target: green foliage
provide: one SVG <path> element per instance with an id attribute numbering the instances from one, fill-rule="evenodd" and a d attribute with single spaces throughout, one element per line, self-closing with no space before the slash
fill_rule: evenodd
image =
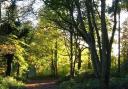
<path id="1" fill-rule="evenodd" d="M 128 1 L 126 0 L 121 0 L 121 8 L 127 10 L 128 10 Z"/>
<path id="2" fill-rule="evenodd" d="M 20 82 L 22 81 L 17 81 L 17 80 L 11 77 L 6 77 L 4 78 L 0 76 L 0 89 L 24 89 L 25 87 L 24 88 L 24 83 Z"/>
<path id="3" fill-rule="evenodd" d="M 111 89 L 127 89 L 128 87 L 127 83 L 128 85 L 128 77 L 123 75 L 122 77 L 116 78 L 112 78 L 110 82 L 110 85 Z"/>
<path id="4" fill-rule="evenodd" d="M 64 82 L 60 84 L 58 89 L 99 89 L 99 85 L 98 80 L 92 79 L 94 80 L 85 80 L 84 82 L 80 82 L 72 80 L 68 81 L 64 81 Z"/>
<path id="5" fill-rule="evenodd" d="M 65 49 L 66 48 L 64 44 L 63 33 L 57 28 L 55 24 L 54 24 L 50 21 L 46 20 L 45 18 L 41 18 L 41 21 L 39 27 L 34 31 L 33 32 L 32 39 L 30 43 L 30 48 L 28 50 L 29 54 L 28 52 L 28 61 L 30 65 L 35 66 L 36 69 L 38 74 L 43 76 L 49 76 L 51 73 L 51 62 L 54 57 L 55 46 L 56 40 L 57 42 L 57 46 L 58 56 L 57 54 L 58 62 L 58 71 L 60 74 L 58 75 L 63 75 L 65 76 L 69 71 L 69 63 L 66 61 L 68 61 L 68 57 Z M 65 55 L 67 56 L 62 56 Z"/>
<path id="6" fill-rule="evenodd" d="M 17 66 L 18 63 L 20 65 L 20 69 L 19 74 L 20 72 L 19 77 L 24 77 L 22 76 L 26 77 L 24 75 L 26 72 L 28 68 L 28 65 L 26 59 L 25 61 L 25 57 L 26 53 L 25 55 L 26 52 L 24 48 L 19 45 L 16 45 L 16 51 L 14 57 L 14 67 L 18 67 Z"/>
<path id="7" fill-rule="evenodd" d="M 71 80 L 64 78 L 66 79 L 61 79 L 64 81 L 62 82 L 63 81 L 58 82 L 60 83 L 58 87 L 58 89 L 100 89 L 100 84 L 99 80 L 93 77 L 91 73 L 90 75 L 90 71 L 89 73 L 83 73 L 78 76 L 75 77 L 75 79 L 71 79 Z M 128 88 L 128 84 L 127 86 L 128 82 L 128 75 L 126 74 L 122 74 L 119 76 L 117 76 L 119 74 L 117 73 L 112 74 L 116 76 L 114 76 L 110 79 L 110 89 L 127 89 Z"/>
<path id="8" fill-rule="evenodd" d="M 128 34 L 127 36 L 128 32 L 128 20 L 127 18 L 125 22 L 124 20 L 123 27 L 123 31 L 121 39 L 121 45 L 122 43 L 121 49 L 121 53 L 124 60 L 125 61 L 127 61 L 128 55 L 127 56 L 128 52 Z"/>
<path id="9" fill-rule="evenodd" d="M 75 82 L 73 79 L 69 81 L 65 81 L 61 84 L 60 85 L 58 88 L 59 89 L 82 89 L 82 85 L 81 87 L 80 83 Z"/>
<path id="10" fill-rule="evenodd" d="M 12 75 L 13 76 L 22 77 L 26 77 L 23 75 L 25 75 L 28 68 L 28 65 L 26 59 L 27 52 L 25 48 L 29 47 L 28 46 L 24 41 L 25 40 L 19 40 L 16 35 L 10 35 L 8 36 L 2 36 L 5 40 L 0 42 L 1 44 L 1 48 L 0 46 L 1 51 L 1 55 L 4 55 L 8 53 L 14 54 L 14 58 L 12 66 L 13 68 L 11 76 Z M 19 64 L 19 75 L 17 76 L 17 73 L 16 75 L 18 68 L 17 64 L 18 66 Z"/>

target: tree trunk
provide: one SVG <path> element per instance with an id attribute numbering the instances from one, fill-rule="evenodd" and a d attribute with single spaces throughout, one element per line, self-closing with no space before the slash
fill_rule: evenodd
<path id="1" fill-rule="evenodd" d="M 81 66 L 81 62 L 82 62 L 81 58 L 81 54 L 82 52 L 80 48 L 78 48 L 78 70 L 80 70 Z"/>
<path id="2" fill-rule="evenodd" d="M 120 12 L 119 10 L 119 14 L 118 21 L 119 19 L 118 28 L 118 72 L 120 75 Z M 120 9 L 119 7 L 118 9 Z"/>
<path id="3" fill-rule="evenodd" d="M 73 63 L 74 65 L 73 60 L 73 32 L 71 30 L 70 35 L 70 77 L 73 78 L 74 76 L 74 74 Z"/>
<path id="4" fill-rule="evenodd" d="M 58 74 L 57 71 L 58 73 L 57 69 L 58 71 L 57 67 L 57 63 L 58 59 L 57 55 L 58 57 L 58 53 L 57 50 L 58 52 L 57 47 L 58 49 L 57 44 L 57 38 L 56 40 L 55 47 L 54 56 L 54 60 L 55 72 L 54 77 L 56 78 Z"/>
<path id="5" fill-rule="evenodd" d="M 51 63 L 51 73 L 54 78 L 57 78 L 58 73 L 56 72 L 58 72 L 57 65 L 58 58 L 57 55 L 58 57 L 57 47 L 58 49 L 57 44 L 57 38 L 55 44 L 54 49 L 52 49 L 52 55 L 51 60 L 52 58 Z"/>
<path id="6" fill-rule="evenodd" d="M 11 72 L 11 66 L 13 58 L 14 55 L 12 54 L 6 54 L 5 57 L 7 61 L 7 67 L 6 72 L 6 76 L 10 76 Z"/>
<path id="7" fill-rule="evenodd" d="M 111 61 L 110 63 L 111 59 L 111 57 L 110 53 L 111 55 L 110 50 L 111 48 L 109 46 L 108 31 L 107 33 L 106 20 L 105 12 L 106 6 L 106 0 L 101 0 L 101 27 L 102 37 L 101 35 L 102 39 L 102 65 L 101 80 L 101 85 L 102 89 L 109 89 L 109 81 L 110 71 L 110 67 Z"/>
<path id="8" fill-rule="evenodd" d="M 55 76 L 55 72 L 54 59 L 54 50 L 52 48 L 51 53 L 52 53 L 51 56 L 52 54 L 51 59 L 51 74 L 53 78 Z"/>
<path id="9" fill-rule="evenodd" d="M 21 64 L 17 63 L 17 77 L 19 77 L 20 69 L 20 65 Z"/>
<path id="10" fill-rule="evenodd" d="M 1 22 L 1 1 L 0 3 L 0 24 Z"/>
<path id="11" fill-rule="evenodd" d="M 87 65 L 88 69 L 92 69 L 91 61 L 89 60 L 91 60 L 90 56 L 90 52 L 88 52 L 88 67 Z"/>

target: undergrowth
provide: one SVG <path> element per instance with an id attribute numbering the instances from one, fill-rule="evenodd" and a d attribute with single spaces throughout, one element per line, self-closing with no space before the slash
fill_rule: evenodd
<path id="1" fill-rule="evenodd" d="M 25 89 L 24 85 L 25 84 L 20 81 L 18 81 L 12 77 L 6 77 L 4 78 L 0 76 L 0 89 Z"/>
<path id="2" fill-rule="evenodd" d="M 93 78 L 95 77 L 89 77 L 91 76 L 93 75 L 91 73 L 90 76 L 89 75 L 85 77 L 86 76 L 81 75 L 77 76 L 73 79 L 68 80 L 64 81 L 59 84 L 58 89 L 100 89 L 100 84 L 98 80 L 99 79 Z M 110 82 L 110 89 L 128 89 L 128 75 L 122 75 L 119 77 L 111 77 Z"/>

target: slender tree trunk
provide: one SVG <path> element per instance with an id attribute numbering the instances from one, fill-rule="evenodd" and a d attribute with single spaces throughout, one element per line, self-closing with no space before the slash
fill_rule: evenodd
<path id="1" fill-rule="evenodd" d="M 0 4 L 0 24 L 2 19 L 1 18 L 1 1 Z"/>
<path id="2" fill-rule="evenodd" d="M 89 60 L 91 60 L 90 56 L 90 52 L 88 52 L 88 69 L 92 69 L 91 61 Z"/>
<path id="3" fill-rule="evenodd" d="M 118 72 L 120 75 L 120 31 L 121 33 L 120 29 L 121 31 L 120 26 L 120 12 L 119 10 L 119 14 L 118 17 L 119 15 L 118 20 L 119 20 L 118 27 Z"/>
<path id="4" fill-rule="evenodd" d="M 54 73 L 55 76 L 54 77 L 56 78 L 58 74 L 57 72 L 58 72 L 57 66 L 58 56 L 57 58 L 58 54 L 58 50 L 56 49 L 58 49 L 57 44 L 57 38 L 55 44 L 55 45 L 54 58 L 55 71 L 55 75 Z"/>
<path id="5" fill-rule="evenodd" d="M 75 41 L 74 44 L 75 42 L 74 53 L 75 51 L 74 55 L 75 57 L 73 63 L 73 68 L 74 74 L 75 76 L 75 71 L 76 63 L 78 59 L 78 49 L 77 38 L 75 34 L 74 36 Z"/>
<path id="6" fill-rule="evenodd" d="M 88 33 L 90 37 L 90 41 L 91 40 L 89 44 L 90 48 L 90 50 L 89 50 L 91 54 L 91 58 L 93 66 L 95 70 L 95 74 L 97 78 L 101 78 L 100 77 L 101 70 L 99 57 L 97 53 L 96 47 L 96 43 L 94 35 L 94 30 L 93 23 L 91 19 L 92 19 L 91 16 L 91 11 L 89 10 L 92 10 L 91 3 L 92 5 L 92 0 L 86 0 L 87 16 L 87 17 L 89 28 L 89 32 L 91 33 Z M 100 40 L 99 37 L 98 40 Z"/>
<path id="7" fill-rule="evenodd" d="M 55 72 L 54 59 L 54 50 L 52 48 L 51 53 L 52 53 L 51 60 L 51 73 L 52 77 L 55 77 Z"/>
<path id="8" fill-rule="evenodd" d="M 70 35 L 70 77 L 73 78 L 74 76 L 73 63 L 73 32 L 71 30 Z"/>
<path id="9" fill-rule="evenodd" d="M 57 66 L 58 56 L 57 58 L 58 54 L 58 50 L 57 43 L 57 38 L 56 40 L 54 49 L 52 49 L 52 53 L 51 62 L 51 73 L 54 78 L 57 78 L 58 74 L 58 70 Z"/>
<path id="10" fill-rule="evenodd" d="M 21 64 L 17 63 L 17 77 L 19 77 L 20 69 L 20 65 Z"/>
<path id="11" fill-rule="evenodd" d="M 81 62 L 82 62 L 81 58 L 81 54 L 82 52 L 80 48 L 78 48 L 78 70 L 80 70 L 81 66 Z"/>

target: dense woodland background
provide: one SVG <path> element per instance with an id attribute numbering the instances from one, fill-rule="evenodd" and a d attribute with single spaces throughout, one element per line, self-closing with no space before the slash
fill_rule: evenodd
<path id="1" fill-rule="evenodd" d="M 0 3 L 0 89 L 25 89 L 25 84 L 28 80 L 37 79 L 35 80 L 53 79 L 57 79 L 57 89 L 128 89 L 128 17 L 122 24 L 122 12 L 128 16 L 127 12 L 128 10 L 128 0 L 110 0 L 109 5 L 107 0 L 27 0 L 1 0 Z"/>

